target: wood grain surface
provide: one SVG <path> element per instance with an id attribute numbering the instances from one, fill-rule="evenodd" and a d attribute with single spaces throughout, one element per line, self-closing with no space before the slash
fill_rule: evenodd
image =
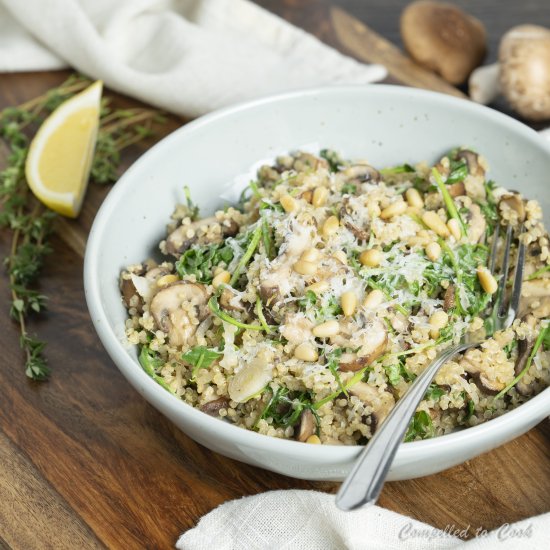
<path id="1" fill-rule="evenodd" d="M 60 237 L 54 238 L 55 253 L 48 258 L 41 289 L 50 299 L 48 314 L 30 323 L 30 329 L 48 341 L 47 355 L 52 369 L 52 379 L 44 384 L 32 383 L 24 375 L 16 327 L 7 319 L 8 291 L 5 277 L 0 278 L 0 311 L 4 312 L 0 335 L 1 362 L 0 375 L 0 549 L 171 548 L 181 532 L 195 525 L 200 517 L 224 501 L 269 490 L 296 488 L 335 491 L 335 484 L 300 481 L 270 473 L 217 455 L 193 442 L 139 396 L 122 377 L 99 343 L 87 312 L 82 285 L 82 250 L 93 216 L 109 189 L 93 187 L 88 194 L 85 210 L 78 221 L 60 223 Z M 550 423 L 546 421 L 527 434 L 485 455 L 436 475 L 409 481 L 387 483 L 380 499 L 380 505 L 443 529 L 448 526 L 488 529 L 550 510 Z M 330 17 L 330 5 L 341 6 L 375 27 L 380 34 L 393 38 L 400 8 L 407 2 L 395 0 L 382 1 L 341 0 L 331 3 L 313 0 L 261 0 L 257 2 L 340 48 Z M 0 75 L 0 108 L 24 101 L 61 82 L 67 73 Z M 512 0 L 491 0 L 482 3 L 487 24 L 493 18 L 512 26 L 518 9 Z M 550 5 L 544 0 L 522 2 L 534 22 L 550 17 Z M 146 144 L 127 153 L 125 167 L 147 148 Z M 0 232 L 0 256 L 7 254 L 7 236 Z M 168 131 L 185 122 L 173 117 Z M 499 38 L 488 27 L 491 45 Z M 137 103 L 120 97 L 116 100 L 125 105 Z"/>

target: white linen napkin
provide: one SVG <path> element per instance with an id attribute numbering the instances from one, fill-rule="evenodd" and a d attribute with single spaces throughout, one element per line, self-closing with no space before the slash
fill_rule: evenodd
<path id="1" fill-rule="evenodd" d="M 224 503 L 201 519 L 196 527 L 183 534 L 175 546 L 180 550 L 267 550 L 334 550 L 338 549 L 365 550 L 442 550 L 450 549 L 473 550 L 497 549 L 502 550 L 544 550 L 549 547 L 550 537 L 548 530 L 550 514 L 546 514 L 511 524 L 506 524 L 496 530 L 488 532 L 481 526 L 470 526 L 466 530 L 450 525 L 443 531 L 413 519 L 376 506 L 351 512 L 343 512 L 336 508 L 333 495 L 314 491 L 294 490 L 268 492 Z M 472 540 L 463 540 L 473 536 Z"/>
<path id="2" fill-rule="evenodd" d="M 342 55 L 310 35 L 246 0 L 0 0 L 0 71 L 43 70 L 71 66 L 91 77 L 102 80 L 113 89 L 173 112 L 190 116 L 196 116 L 235 102 L 293 89 L 338 83 L 364 84 L 383 79 L 387 74 L 385 68 L 378 65 L 367 66 Z"/>

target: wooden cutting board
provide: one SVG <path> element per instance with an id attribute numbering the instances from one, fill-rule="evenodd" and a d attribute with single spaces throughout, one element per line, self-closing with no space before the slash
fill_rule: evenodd
<path id="1" fill-rule="evenodd" d="M 48 384 L 34 384 L 23 376 L 15 326 L 4 318 L 0 335 L 0 461 L 0 549 L 85 548 L 172 548 L 179 533 L 195 525 L 199 518 L 223 501 L 274 489 L 300 488 L 334 491 L 337 485 L 299 481 L 241 464 L 211 452 L 192 441 L 140 397 L 123 379 L 99 343 L 86 309 L 82 286 L 82 257 L 92 220 L 109 189 L 91 185 L 81 217 L 75 221 L 61 220 L 54 253 L 47 262 L 41 289 L 51 299 L 47 317 L 29 326 L 48 342 L 47 354 L 54 374 Z M 386 485 L 380 499 L 381 506 L 439 527 L 469 528 L 470 537 L 478 527 L 488 529 L 550 510 L 550 423 L 546 421 L 525 435 L 485 455 L 434 476 Z M 334 15 L 325 2 L 313 0 L 258 0 L 262 4 L 346 52 L 371 62 L 384 62 L 392 75 L 391 80 L 441 90 L 448 86 L 418 70 L 382 38 L 353 20 L 347 28 L 345 14 Z M 66 72 L 0 76 L 0 108 L 27 100 L 65 80 Z M 143 144 L 125 154 L 124 169 L 151 145 Z M 0 310 L 8 311 L 8 290 L 3 276 L 0 280 Z M 138 106 L 137 102 L 116 95 L 119 106 Z M 186 121 L 172 117 L 166 131 L 175 129 Z M 0 233 L 0 254 L 7 254 L 8 240 Z M 372 46 L 372 54 L 361 51 L 362 40 Z M 358 7 L 354 0 L 342 0 L 338 3 Z M 350 35 L 347 47 L 337 38 Z M 390 9 L 395 0 L 388 0 L 383 4 Z"/>

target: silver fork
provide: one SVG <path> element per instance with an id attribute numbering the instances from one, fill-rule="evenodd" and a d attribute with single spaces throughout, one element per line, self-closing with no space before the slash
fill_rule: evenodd
<path id="1" fill-rule="evenodd" d="M 429 366 L 418 376 L 405 395 L 401 398 L 359 456 L 353 468 L 346 478 L 336 496 L 336 505 L 343 510 L 353 510 L 365 505 L 373 504 L 377 501 L 398 448 L 402 441 L 411 419 L 434 377 L 440 368 L 455 355 L 466 350 L 481 345 L 481 341 L 467 342 L 463 339 L 461 343 L 443 350 Z M 520 300 L 525 258 L 525 247 L 521 239 L 518 248 L 517 261 L 510 298 L 507 305 L 505 299 L 510 259 L 510 252 L 513 236 L 513 227 L 508 224 L 506 232 L 506 241 L 502 269 L 497 291 L 495 295 L 490 325 L 487 336 L 491 336 L 494 332 L 508 328 L 516 317 Z M 500 227 L 500 222 L 494 234 L 491 250 L 489 270 L 494 274 L 496 268 Z M 521 225 L 519 235 L 524 231 Z"/>

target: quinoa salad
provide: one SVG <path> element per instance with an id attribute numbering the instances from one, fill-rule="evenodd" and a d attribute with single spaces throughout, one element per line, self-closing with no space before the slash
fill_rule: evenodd
<path id="1" fill-rule="evenodd" d="M 209 415 L 261 434 L 316 444 L 363 444 L 368 442 L 396 402 L 441 350 L 467 336 L 479 338 L 483 343 L 446 363 L 439 371 L 411 421 L 405 441 L 425 439 L 475 425 L 512 410 L 550 385 L 550 251 L 539 204 L 488 179 L 486 160 L 472 149 L 456 148 L 431 165 L 423 162 L 377 169 L 363 160 L 343 160 L 335 151 L 323 150 L 317 155 L 301 151 L 278 157 L 273 163 L 262 166 L 237 205 L 225 207 L 209 217 L 201 217 L 186 189 L 186 204 L 176 206 L 160 249 L 166 261 L 149 260 L 127 267 L 120 276 L 121 297 L 127 309 L 126 334 L 128 342 L 138 347 L 140 365 L 151 377 L 178 398 Z M 511 266 L 515 265 L 518 237 L 528 246 L 519 315 L 510 328 L 492 334 L 490 313 L 499 278 L 488 270 L 491 243 L 498 231 L 503 232 L 512 224 L 516 242 L 512 249 Z"/>

